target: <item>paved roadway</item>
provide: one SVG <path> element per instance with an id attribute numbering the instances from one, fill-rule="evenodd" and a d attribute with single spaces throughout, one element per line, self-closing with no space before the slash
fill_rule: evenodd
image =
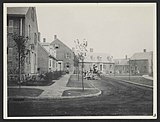
<path id="1" fill-rule="evenodd" d="M 37 100 L 13 101 L 9 101 L 8 104 L 8 110 L 9 116 L 87 116 L 101 116 L 128 115 L 152 115 L 153 107 L 153 90 L 150 88 L 148 88 L 131 84 L 116 80 L 104 77 L 100 80 L 96 81 L 92 81 L 93 84 L 102 91 L 101 95 L 97 97 L 83 98 L 65 99 L 43 100 Z"/>

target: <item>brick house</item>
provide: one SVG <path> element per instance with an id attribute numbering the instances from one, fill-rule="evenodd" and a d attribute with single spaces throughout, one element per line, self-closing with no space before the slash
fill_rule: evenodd
<path id="1" fill-rule="evenodd" d="M 128 75 L 129 73 L 129 60 L 127 57 L 123 59 L 114 59 L 115 64 L 114 68 L 116 69 L 114 69 L 115 75 Z"/>
<path id="2" fill-rule="evenodd" d="M 145 48 L 143 52 L 136 53 L 131 57 L 129 62 L 130 64 L 130 71 L 132 75 L 153 75 L 153 51 L 147 52 L 146 52 Z"/>
<path id="3" fill-rule="evenodd" d="M 42 42 L 44 43 L 38 43 L 38 69 L 40 73 L 45 73 L 51 71 L 56 71 L 57 69 L 57 63 L 56 54 L 55 54 L 56 52 L 51 48 L 50 43 Z"/>
<path id="4" fill-rule="evenodd" d="M 36 11 L 35 7 L 8 7 L 7 10 L 7 65 L 8 75 L 11 74 L 17 74 L 18 66 L 17 55 L 17 50 L 15 46 L 15 43 L 12 36 L 13 35 L 17 34 L 17 35 L 25 37 L 23 38 L 28 38 L 26 45 L 27 50 L 28 52 L 26 56 L 25 61 L 23 66 L 21 66 L 22 70 L 22 73 L 27 74 L 32 74 L 37 73 L 37 49 L 38 43 L 37 43 L 39 38 L 38 27 L 37 22 Z"/>
<path id="5" fill-rule="evenodd" d="M 69 72 L 73 72 L 74 70 L 74 56 L 75 58 L 73 51 L 61 41 L 58 39 L 56 35 L 55 34 L 54 39 L 51 43 L 51 44 L 54 48 L 56 51 L 56 57 L 58 61 L 57 65 L 57 69 L 62 71 L 66 71 L 68 70 Z"/>

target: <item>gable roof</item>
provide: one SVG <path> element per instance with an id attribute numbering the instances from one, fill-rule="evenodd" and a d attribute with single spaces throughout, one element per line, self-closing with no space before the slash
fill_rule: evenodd
<path id="1" fill-rule="evenodd" d="M 131 58 L 131 60 L 138 60 L 151 59 L 152 57 L 153 51 L 149 52 L 147 52 L 135 53 Z"/>
<path id="2" fill-rule="evenodd" d="M 57 38 L 55 39 L 51 42 L 51 45 L 53 45 L 56 41 L 60 43 L 66 47 L 72 52 L 73 52 L 69 47 Z"/>
<path id="3" fill-rule="evenodd" d="M 115 64 L 118 65 L 129 65 L 129 61 L 128 63 L 129 59 L 114 59 Z"/>
<path id="4" fill-rule="evenodd" d="M 7 14 L 18 15 L 26 15 L 29 8 L 30 7 L 7 7 Z"/>
<path id="5" fill-rule="evenodd" d="M 38 44 L 41 48 L 42 49 L 48 54 L 48 56 L 56 60 L 57 60 L 57 58 L 51 55 L 48 50 L 44 47 L 43 47 L 42 43 L 38 42 Z"/>

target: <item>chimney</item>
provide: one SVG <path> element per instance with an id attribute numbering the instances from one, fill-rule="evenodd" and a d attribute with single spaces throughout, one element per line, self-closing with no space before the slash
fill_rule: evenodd
<path id="1" fill-rule="evenodd" d="M 54 35 L 54 40 L 57 39 L 57 35 Z"/>
<path id="2" fill-rule="evenodd" d="M 127 55 L 125 55 L 125 59 L 127 59 Z"/>
<path id="3" fill-rule="evenodd" d="M 76 48 L 72 47 L 72 50 L 75 54 L 75 49 Z"/>
<path id="4" fill-rule="evenodd" d="M 43 38 L 43 42 L 46 42 L 46 38 Z"/>
<path id="5" fill-rule="evenodd" d="M 143 52 L 146 52 L 146 49 L 143 49 Z"/>
<path id="6" fill-rule="evenodd" d="M 93 48 L 90 48 L 90 52 L 93 52 Z"/>
<path id="7" fill-rule="evenodd" d="M 38 40 L 40 43 L 40 32 L 38 32 Z"/>

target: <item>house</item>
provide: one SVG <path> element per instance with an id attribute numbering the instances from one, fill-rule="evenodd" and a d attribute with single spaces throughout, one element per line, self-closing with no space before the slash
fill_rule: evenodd
<path id="1" fill-rule="evenodd" d="M 35 7 L 8 7 L 7 10 L 7 69 L 8 75 L 13 74 L 17 74 L 18 72 L 18 62 L 17 58 L 18 54 L 17 51 L 17 47 L 14 45 L 16 44 L 14 40 L 13 39 L 13 35 L 23 36 L 27 41 L 25 45 L 26 45 L 26 49 L 27 51 L 24 63 L 21 67 L 22 73 L 25 74 L 33 74 L 37 73 L 37 49 L 39 36 L 38 29 L 37 20 L 36 11 Z"/>
<path id="2" fill-rule="evenodd" d="M 51 44 L 54 48 L 56 51 L 56 57 L 58 61 L 57 65 L 58 69 L 58 70 L 62 71 L 66 71 L 73 72 L 74 70 L 74 54 L 72 50 L 70 48 L 57 38 L 56 34 L 54 37 L 54 39 L 51 43 Z"/>
<path id="3" fill-rule="evenodd" d="M 129 73 L 129 60 L 126 55 L 126 58 L 122 59 L 114 59 L 114 63 L 115 63 L 114 69 L 115 75 L 128 75 Z"/>
<path id="4" fill-rule="evenodd" d="M 146 49 L 143 50 L 145 51 L 136 53 L 130 58 L 129 64 L 130 66 L 130 71 L 132 75 L 153 75 L 153 51 L 147 52 L 146 53 Z"/>
<path id="5" fill-rule="evenodd" d="M 84 63 L 84 71 L 88 71 L 92 70 L 92 71 L 96 70 L 101 72 L 105 74 L 110 74 L 108 75 L 114 74 L 114 66 L 113 57 L 110 55 L 106 53 L 96 53 L 92 51 L 94 50 L 90 49 L 90 52 L 87 52 L 85 57 L 84 58 L 83 65 Z M 82 62 L 80 62 L 80 65 L 82 65 Z"/>
<path id="6" fill-rule="evenodd" d="M 50 47 L 50 43 L 44 42 L 38 42 L 38 69 L 39 73 L 45 73 L 51 71 L 56 71 L 57 69 L 57 64 L 56 53 L 54 49 L 53 49 L 51 45 Z"/>

